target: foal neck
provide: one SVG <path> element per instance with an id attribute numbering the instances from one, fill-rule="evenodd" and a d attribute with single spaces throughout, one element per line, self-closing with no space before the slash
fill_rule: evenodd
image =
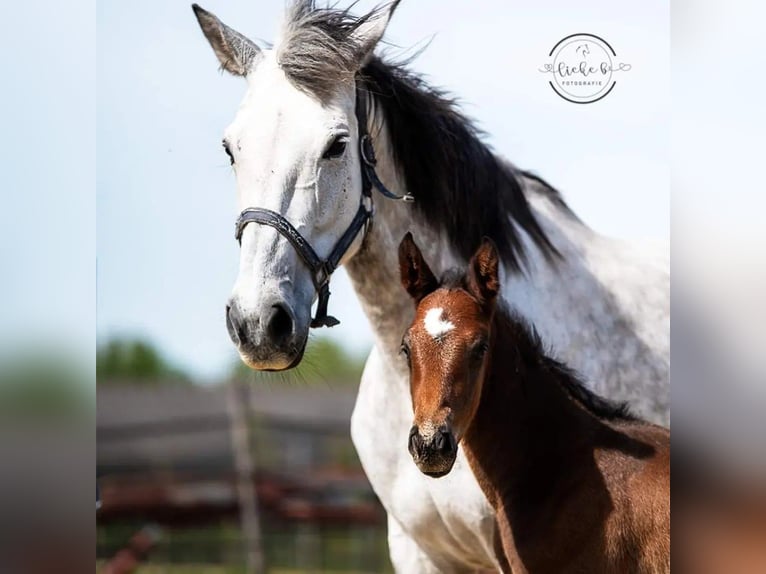
<path id="1" fill-rule="evenodd" d="M 558 572 L 567 569 L 567 561 L 579 556 L 585 544 L 593 544 L 612 508 L 608 473 L 604 473 L 599 462 L 600 452 L 610 452 L 636 459 L 652 456 L 652 447 L 630 437 L 627 430 L 633 419 L 623 410 L 589 393 L 568 369 L 546 355 L 536 334 L 520 319 L 499 308 L 493 320 L 490 354 L 478 409 L 461 443 L 469 463 L 481 487 L 494 509 L 504 552 L 515 572 Z M 629 465 L 614 468 L 622 473 Z M 549 548 L 558 548 L 553 555 Z"/>
<path id="2" fill-rule="evenodd" d="M 504 309 L 497 309 L 493 321 L 489 356 L 478 409 L 463 441 L 472 466 L 478 467 L 477 477 L 481 485 L 491 491 L 488 496 L 493 505 L 501 504 L 506 496 L 527 496 L 523 477 L 534 476 L 535 490 L 554 489 L 558 469 L 574 464 L 577 458 L 590 451 L 595 437 L 604 424 L 566 391 L 567 377 L 574 377 L 564 367 L 545 355 L 538 337 L 524 322 Z"/>

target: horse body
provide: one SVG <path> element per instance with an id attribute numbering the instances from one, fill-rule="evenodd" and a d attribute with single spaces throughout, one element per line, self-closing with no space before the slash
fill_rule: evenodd
<path id="1" fill-rule="evenodd" d="M 399 572 L 465 571 L 466 567 L 493 567 L 493 514 L 464 458 L 459 458 L 452 474 L 439 482 L 420 475 L 406 453 L 407 433 L 411 419 L 406 367 L 398 353 L 400 338 L 412 317 L 412 305 L 399 283 L 395 252 L 400 238 L 410 229 L 423 241 L 425 253 L 439 271 L 465 261 L 484 234 L 497 241 L 506 271 L 502 293 L 517 302 L 520 310 L 561 353 L 561 357 L 598 385 L 597 390 L 610 398 L 631 400 L 640 414 L 661 422 L 667 419 L 669 296 L 666 258 L 657 261 L 629 245 L 599 236 L 576 219 L 555 191 L 536 178 L 516 170 L 490 152 L 471 123 L 456 110 L 451 100 L 402 68 L 385 64 L 372 53 L 397 2 L 357 20 L 345 12 L 317 8 L 311 0 L 294 0 L 282 38 L 272 50 L 262 49 L 197 6 L 196 15 L 223 68 L 248 80 L 248 92 L 224 140 L 235 170 L 240 207 L 267 207 L 288 219 L 323 259 L 352 221 L 361 199 L 360 159 L 354 103 L 360 85 L 369 95 L 369 127 L 378 157 L 377 173 L 389 188 L 415 196 L 414 205 L 375 197 L 375 220 L 366 236 L 358 235 L 343 259 L 373 331 L 375 346 L 365 368 L 351 424 L 352 437 L 369 480 L 388 513 L 391 559 Z M 268 226 L 248 225 L 242 234 L 239 277 L 227 309 L 228 330 L 244 361 L 257 369 L 285 369 L 298 363 L 305 348 L 315 290 L 308 270 L 285 239 Z"/>
<path id="2" fill-rule="evenodd" d="M 557 203 L 551 202 L 538 180 L 527 180 L 528 199 L 545 232 L 564 257 L 554 268 L 539 257 L 531 258 L 529 275 L 508 274 L 502 293 L 538 331 L 549 346 L 569 365 L 582 374 L 593 391 L 617 401 L 628 401 L 635 414 L 658 424 L 669 425 L 670 397 L 669 387 L 670 309 L 669 249 L 667 244 L 641 244 L 608 238 L 593 231 Z M 534 247 L 530 245 L 527 250 L 534 253 Z"/>

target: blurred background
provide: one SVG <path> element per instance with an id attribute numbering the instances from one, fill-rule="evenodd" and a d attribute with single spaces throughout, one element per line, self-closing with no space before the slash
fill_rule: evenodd
<path id="1" fill-rule="evenodd" d="M 248 556 L 276 571 L 386 571 L 381 518 L 348 452 L 347 430 L 334 432 L 334 417 L 353 400 L 353 383 L 317 367 L 294 382 L 239 377 L 223 322 L 223 306 L 236 273 L 237 253 L 231 229 L 235 213 L 233 180 L 218 142 L 244 91 L 241 81 L 222 75 L 184 0 L 117 2 L 30 0 L 5 4 L 0 48 L 0 127 L 0 572 L 79 574 L 112 561 L 133 568 L 136 555 L 148 554 L 141 572 L 242 572 Z M 460 96 L 496 148 L 520 166 L 537 171 L 556 185 L 583 219 L 599 231 L 624 238 L 666 237 L 669 225 L 669 187 L 673 185 L 673 555 L 676 572 L 739 574 L 766 572 L 766 416 L 764 207 L 763 154 L 766 144 L 764 6 L 747 0 L 710 0 L 639 3 L 403 0 L 388 32 L 394 54 L 432 42 L 412 66 Z M 553 95 L 536 70 L 552 45 L 562 37 L 583 30 L 604 36 L 634 70 L 598 105 L 571 106 Z M 202 5 L 255 39 L 273 40 L 283 1 L 212 0 Z M 329 334 L 351 364 L 369 348 L 368 330 L 342 273 L 334 281 L 333 312 L 344 321 Z M 97 473 L 102 481 L 102 518 L 93 520 Z M 98 389 L 99 417 L 96 421 L 96 350 L 105 361 Z M 313 443 L 314 447 L 273 448 L 266 436 L 281 444 Z M 254 488 L 239 488 L 250 469 L 256 477 Z M 299 543 L 312 563 L 296 564 Z M 295 422 L 307 409 L 321 419 Z M 696 463 L 682 463 L 682 452 L 695 452 Z M 672 109 L 668 56 L 673 53 Z M 332 494 L 341 479 L 349 486 Z M 668 14 L 672 8 L 672 47 Z"/>
<path id="2" fill-rule="evenodd" d="M 355 381 L 315 367 L 296 381 L 261 380 L 239 372 L 223 324 L 223 306 L 236 273 L 237 253 L 231 230 L 235 212 L 233 180 L 218 142 L 244 91 L 241 81 L 217 73 L 217 65 L 184 0 L 118 2 L 32 0 L 6 4 L 1 37 L 0 240 L 0 572 L 79 573 L 110 563 L 134 568 L 136 555 L 148 555 L 141 572 L 242 572 L 248 559 L 277 571 L 386 571 L 380 510 L 359 476 L 345 431 L 334 422 L 353 399 Z M 745 0 L 673 1 L 671 47 L 667 3 L 559 2 L 403 0 L 388 32 L 395 56 L 432 41 L 412 66 L 461 96 L 465 108 L 488 131 L 490 143 L 518 165 L 538 172 L 560 188 L 578 214 L 598 231 L 625 238 L 666 237 L 669 225 L 669 187 L 673 184 L 673 557 L 677 572 L 738 574 L 765 572 L 766 501 L 764 303 L 766 289 L 763 163 L 766 129 L 763 34 L 764 6 Z M 544 55 L 563 35 L 585 30 L 604 36 L 633 67 L 629 77 L 598 105 L 571 106 L 553 95 L 536 72 Z M 203 5 L 240 31 L 262 41 L 275 38 L 283 1 L 211 0 Z M 327 334 L 352 365 L 369 349 L 368 329 L 342 273 L 334 281 L 333 311 L 344 322 Z M 97 473 L 102 481 L 102 519 L 93 520 Z M 96 350 L 104 360 L 98 390 L 99 414 L 96 418 Z M 696 452 L 696 463 L 682 464 L 681 452 Z M 668 53 L 672 51 L 672 109 Z M 254 488 L 240 477 L 254 472 Z M 312 560 L 296 566 L 297 554 Z"/>
<path id="3" fill-rule="evenodd" d="M 111 339 L 98 349 L 97 455 L 101 506 L 98 514 L 97 559 L 106 571 L 125 560 L 126 546 L 148 560 L 139 572 L 385 572 L 390 570 L 385 539 L 385 516 L 364 475 L 349 436 L 349 421 L 364 357 L 350 355 L 326 338 L 314 342 L 309 362 L 321 362 L 321 375 L 304 365 L 288 377 L 258 376 L 233 363 L 231 372 L 218 383 L 201 385 L 165 360 L 156 348 L 141 340 Z"/>
<path id="4" fill-rule="evenodd" d="M 388 572 L 385 514 L 365 478 L 349 436 L 349 422 L 363 363 L 372 343 L 370 329 L 343 270 L 333 278 L 331 312 L 341 320 L 341 326 L 312 333 L 306 357 L 297 372 L 269 378 L 241 367 L 224 325 L 224 306 L 238 270 L 238 247 L 231 234 L 236 211 L 233 174 L 219 142 L 245 91 L 244 81 L 218 72 L 219 65 L 185 0 L 147 1 L 98 3 L 97 201 L 98 241 L 97 471 L 102 502 L 97 524 L 97 564 L 105 570 L 144 557 L 138 572 L 287 572 Z M 488 132 L 488 141 L 515 164 L 538 173 L 560 189 L 577 213 L 599 232 L 634 240 L 666 239 L 669 231 L 669 16 L 666 4 L 659 1 L 630 6 L 595 0 L 575 5 L 559 0 L 536 4 L 488 0 L 478 3 L 436 0 L 402 1 L 387 32 L 385 50 L 393 58 L 406 57 L 427 46 L 410 67 L 460 97 L 465 110 Z M 541 69 L 553 45 L 565 36 L 582 30 L 602 35 L 633 68 L 609 97 L 593 106 L 574 106 L 553 94 Z M 211 0 L 201 4 L 235 29 L 262 43 L 276 39 L 284 8 L 283 1 L 262 2 Z M 376 3 L 363 0 L 353 10 L 360 14 Z"/>

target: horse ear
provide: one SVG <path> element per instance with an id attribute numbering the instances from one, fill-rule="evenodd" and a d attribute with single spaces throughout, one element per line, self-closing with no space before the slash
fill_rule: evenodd
<path id="1" fill-rule="evenodd" d="M 364 21 L 353 33 L 353 37 L 360 42 L 359 66 L 360 68 L 366 64 L 372 56 L 376 46 L 383 36 L 391 18 L 400 0 L 395 0 L 383 6 L 377 8 L 365 16 Z"/>
<path id="2" fill-rule="evenodd" d="M 402 285 L 417 303 L 438 287 L 438 283 L 433 273 L 424 259 L 422 253 L 414 241 L 411 233 L 408 232 L 404 237 L 399 246 L 399 261 L 401 281 Z"/>
<path id="3" fill-rule="evenodd" d="M 497 297 L 499 290 L 499 259 L 496 245 L 491 239 L 484 237 L 480 246 L 471 259 L 469 264 L 468 281 L 468 287 L 470 292 L 478 299 L 484 303 L 492 304 Z"/>
<path id="4" fill-rule="evenodd" d="M 193 3 L 192 7 L 202 31 L 212 47 L 223 69 L 234 75 L 241 76 L 246 76 L 262 55 L 259 47 L 245 36 L 223 24 L 216 16 Z"/>

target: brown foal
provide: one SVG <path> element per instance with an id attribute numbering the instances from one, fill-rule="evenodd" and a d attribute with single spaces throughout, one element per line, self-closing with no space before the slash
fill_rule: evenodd
<path id="1" fill-rule="evenodd" d="M 476 478 L 496 513 L 498 562 L 504 572 L 536 574 L 558 573 L 654 573 L 670 571 L 670 431 L 633 418 L 623 406 L 614 405 L 590 392 L 572 371 L 546 354 L 537 333 L 520 318 L 497 303 L 499 287 L 497 250 L 486 238 L 472 258 L 466 273 L 451 273 L 438 282 L 409 233 L 398 248 L 402 284 L 417 303 L 415 319 L 403 338 L 402 351 L 410 367 L 414 420 L 408 448 L 420 471 L 435 478 L 450 472 L 460 443 Z"/>

